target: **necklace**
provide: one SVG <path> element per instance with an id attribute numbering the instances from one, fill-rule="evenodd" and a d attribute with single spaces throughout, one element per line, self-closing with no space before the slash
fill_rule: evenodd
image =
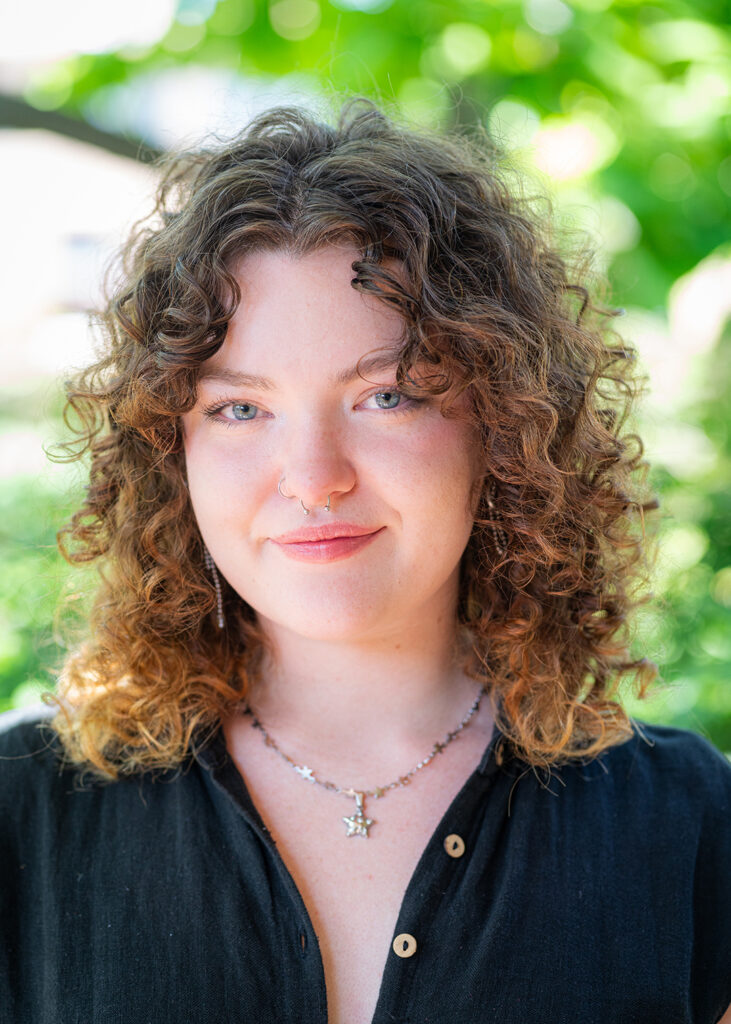
<path id="1" fill-rule="evenodd" d="M 457 727 L 448 733 L 441 742 L 436 742 L 428 755 L 404 775 L 386 785 L 369 790 L 356 790 L 352 788 L 341 787 L 332 782 L 318 778 L 310 767 L 298 763 L 281 750 L 248 705 L 244 704 L 242 710 L 251 716 L 253 726 L 261 732 L 265 742 L 305 780 L 335 793 L 344 795 L 355 800 L 356 809 L 353 814 L 342 818 L 347 830 L 346 837 L 357 836 L 368 838 L 370 828 L 376 821 L 367 817 L 365 809 L 365 797 L 381 798 L 393 789 L 408 785 L 414 775 L 425 767 L 454 740 L 458 737 L 478 710 L 482 699 L 486 691 L 482 687 L 475 700 L 466 714 Z"/>

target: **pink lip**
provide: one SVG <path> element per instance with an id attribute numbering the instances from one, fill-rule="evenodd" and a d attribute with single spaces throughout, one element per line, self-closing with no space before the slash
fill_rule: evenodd
<path id="1" fill-rule="evenodd" d="M 327 541 L 335 538 L 363 536 L 375 532 L 376 528 L 359 525 L 343 521 L 330 521 L 319 526 L 303 527 L 272 538 L 276 543 L 285 544 L 304 542 Z"/>
<path id="2" fill-rule="evenodd" d="M 285 555 L 296 560 L 313 562 L 326 562 L 345 558 L 359 551 L 373 540 L 385 527 L 372 529 L 345 522 L 335 522 L 316 527 L 303 528 L 289 532 L 272 539 L 280 548 Z"/>

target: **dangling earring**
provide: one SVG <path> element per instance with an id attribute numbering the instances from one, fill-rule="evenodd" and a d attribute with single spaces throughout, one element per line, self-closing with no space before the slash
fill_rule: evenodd
<path id="1" fill-rule="evenodd" d="M 206 567 L 211 575 L 216 595 L 216 604 L 217 614 L 216 618 L 218 629 L 223 631 L 225 624 L 223 609 L 222 590 L 220 580 L 215 563 L 207 548 L 208 547 L 204 547 L 204 560 Z"/>
<path id="2" fill-rule="evenodd" d="M 507 550 L 508 542 L 507 536 L 502 526 L 491 523 L 490 528 L 492 532 L 495 548 L 500 556 L 504 556 Z M 492 478 L 486 494 L 486 501 L 493 520 L 503 521 L 503 517 L 493 500 L 496 495 L 497 486 L 494 478 Z"/>

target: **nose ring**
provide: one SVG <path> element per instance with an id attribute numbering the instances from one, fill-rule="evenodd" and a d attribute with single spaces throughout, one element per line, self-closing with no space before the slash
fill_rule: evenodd
<path id="1" fill-rule="evenodd" d="M 278 481 L 278 491 L 283 498 L 287 499 L 291 499 L 296 496 L 287 494 L 282 490 L 282 484 L 284 480 L 284 476 Z M 323 506 L 324 510 L 330 512 L 331 510 L 331 495 L 328 493 L 327 504 Z M 301 498 L 300 503 L 305 515 L 309 515 L 311 510 L 305 506 Z"/>
<path id="2" fill-rule="evenodd" d="M 278 483 L 278 491 L 282 497 L 286 499 L 290 499 L 294 497 L 294 495 L 289 495 L 284 493 L 281 486 L 284 479 L 283 476 Z"/>

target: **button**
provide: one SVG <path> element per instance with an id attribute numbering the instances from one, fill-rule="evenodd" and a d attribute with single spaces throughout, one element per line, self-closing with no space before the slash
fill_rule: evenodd
<path id="1" fill-rule="evenodd" d="M 416 952 L 417 944 L 415 938 L 411 935 L 407 933 L 402 933 L 395 938 L 392 945 L 393 950 L 400 958 L 409 958 Z"/>
<path id="2" fill-rule="evenodd" d="M 465 845 L 463 840 L 458 834 L 449 834 L 444 841 L 444 847 L 449 856 L 455 858 L 459 858 L 465 853 Z"/>

